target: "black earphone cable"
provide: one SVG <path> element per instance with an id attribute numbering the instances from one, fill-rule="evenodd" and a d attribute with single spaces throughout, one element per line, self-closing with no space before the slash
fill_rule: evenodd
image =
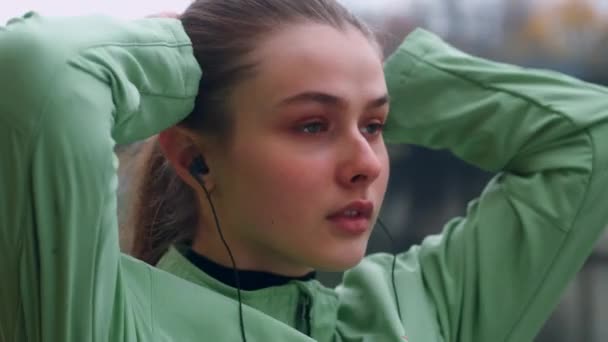
<path id="1" fill-rule="evenodd" d="M 397 258 L 396 249 L 396 244 L 394 239 L 392 235 L 379 217 L 377 221 L 384 232 L 388 237 L 391 242 L 393 258 L 391 270 L 391 281 L 395 299 L 396 307 L 399 319 L 403 323 L 398 294 L 396 287 L 395 272 Z"/>
<path id="2" fill-rule="evenodd" d="M 195 178 L 201 186 L 205 193 L 208 201 L 210 205 L 215 222 L 217 230 L 219 234 L 220 238 L 226 249 L 228 253 L 233 267 L 235 282 L 237 289 L 238 308 L 240 329 L 241 334 L 241 338 L 243 342 L 247 342 L 245 331 L 245 327 L 243 313 L 242 297 L 241 292 L 240 279 L 234 256 L 222 232 L 216 210 L 210 195 L 202 180 L 195 174 Z"/>

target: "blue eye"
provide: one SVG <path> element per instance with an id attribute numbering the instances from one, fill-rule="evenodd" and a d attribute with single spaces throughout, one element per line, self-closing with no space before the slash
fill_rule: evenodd
<path id="1" fill-rule="evenodd" d="M 301 126 L 300 129 L 303 133 L 312 134 L 316 134 L 321 133 L 327 130 L 327 124 L 324 123 L 319 121 L 315 121 L 317 122 L 313 122 L 307 123 Z"/>
<path id="2" fill-rule="evenodd" d="M 384 124 L 380 123 L 371 123 L 373 124 L 366 125 L 362 130 L 363 133 L 369 135 L 377 135 L 381 133 L 384 127 Z"/>

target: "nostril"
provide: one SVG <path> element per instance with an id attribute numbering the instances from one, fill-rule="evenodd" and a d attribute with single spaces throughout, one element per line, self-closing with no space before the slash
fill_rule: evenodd
<path id="1" fill-rule="evenodd" d="M 357 174 L 351 178 L 351 183 L 356 183 L 360 181 L 365 181 L 367 178 L 368 177 L 362 174 Z"/>

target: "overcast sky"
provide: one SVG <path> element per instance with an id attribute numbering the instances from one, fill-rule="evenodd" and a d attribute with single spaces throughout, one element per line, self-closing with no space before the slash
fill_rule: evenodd
<path id="1" fill-rule="evenodd" d="M 22 15 L 28 11 L 33 10 L 43 15 L 55 16 L 60 15 L 73 15 L 97 13 L 101 13 L 124 18 L 136 18 L 168 10 L 177 12 L 181 12 L 187 7 L 191 0 L 15 0 L 0 0 L 0 25 L 4 24 L 10 18 Z M 408 5 L 417 4 L 431 5 L 433 3 L 440 3 L 446 0 L 338 0 L 359 14 L 367 12 L 369 16 L 378 15 L 382 16 L 395 11 L 407 11 Z M 461 5 L 466 2 L 467 6 L 478 7 L 483 4 L 506 1 L 510 0 L 457 0 Z M 589 2 L 601 12 L 605 14 L 608 12 L 608 0 L 584 0 Z M 528 4 L 556 4 L 567 0 L 528 0 Z"/>

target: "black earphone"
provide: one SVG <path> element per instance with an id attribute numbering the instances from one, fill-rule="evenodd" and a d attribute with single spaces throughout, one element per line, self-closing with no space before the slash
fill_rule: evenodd
<path id="1" fill-rule="evenodd" d="M 189 168 L 190 173 L 196 178 L 198 179 L 198 175 L 205 175 L 209 173 L 209 169 L 206 163 L 201 155 L 200 155 L 196 157 L 192 160 L 192 161 Z"/>
<path id="2" fill-rule="evenodd" d="M 210 170 L 201 154 L 193 159 L 189 166 L 189 170 L 191 174 L 201 186 L 205 193 L 211 208 L 219 235 L 230 257 L 234 272 L 235 282 L 237 286 L 237 295 L 239 307 L 239 318 L 241 337 L 243 342 L 247 341 L 245 332 L 245 328 L 243 315 L 240 280 L 238 271 L 234 257 L 223 235 L 216 212 L 215 208 L 211 199 L 209 192 L 200 176 L 208 174 Z M 403 323 L 399 301 L 398 293 L 396 288 L 395 271 L 397 258 L 395 241 L 392 235 L 388 229 L 378 216 L 377 221 L 384 232 L 390 240 L 394 250 L 391 271 L 391 277 L 393 292 L 395 299 L 396 308 L 399 318 Z"/>

